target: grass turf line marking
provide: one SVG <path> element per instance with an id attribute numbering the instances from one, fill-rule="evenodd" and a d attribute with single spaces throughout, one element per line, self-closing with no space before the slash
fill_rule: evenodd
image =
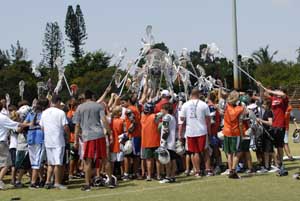
<path id="1" fill-rule="evenodd" d="M 199 179 L 199 180 L 188 182 L 181 183 L 175 184 L 168 184 L 163 186 L 162 184 L 158 184 L 162 186 L 160 186 L 145 188 L 137 190 L 131 190 L 120 192 L 109 193 L 96 195 L 92 195 L 81 197 L 64 199 L 54 200 L 57 201 L 66 201 L 83 200 L 89 198 L 97 198 L 110 196 L 126 194 L 132 193 L 136 193 L 146 191 L 156 190 L 160 189 L 171 188 L 175 186 L 181 186 L 189 184 L 197 183 L 216 182 L 221 181 L 223 182 L 227 180 L 228 179 L 218 179 L 210 180 L 212 179 L 207 180 L 203 180 Z"/>

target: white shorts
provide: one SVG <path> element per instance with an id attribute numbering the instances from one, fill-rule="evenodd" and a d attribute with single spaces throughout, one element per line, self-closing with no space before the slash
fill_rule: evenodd
<path id="1" fill-rule="evenodd" d="M 28 145 L 29 155 L 31 165 L 32 169 L 40 169 L 41 165 L 43 161 L 45 150 L 44 144 L 35 144 L 31 145 Z"/>
<path id="2" fill-rule="evenodd" d="M 63 160 L 65 151 L 65 147 L 49 148 L 46 147 L 47 161 L 49 166 L 50 165 L 63 165 Z"/>
<path id="3" fill-rule="evenodd" d="M 122 162 L 124 159 L 124 153 L 123 152 L 120 152 L 116 153 L 110 153 L 110 161 L 113 162 Z"/>
<path id="4" fill-rule="evenodd" d="M 284 142 L 284 144 L 288 144 L 288 131 L 285 131 Z"/>

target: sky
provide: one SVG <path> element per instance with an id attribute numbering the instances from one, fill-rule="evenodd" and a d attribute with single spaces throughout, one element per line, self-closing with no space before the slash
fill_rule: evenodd
<path id="1" fill-rule="evenodd" d="M 232 14 L 232 0 L 226 0 L 47 0 L 28 0 L 24 1 L 16 0 L 0 0 L 0 22 L 1 26 L 0 37 L 0 49 L 9 49 L 10 45 L 20 40 L 22 46 L 28 49 L 28 57 L 38 64 L 41 59 L 42 43 L 46 22 L 58 21 L 65 38 L 64 29 L 65 17 L 68 5 L 80 5 L 85 19 L 88 36 L 84 47 L 84 51 L 94 51 L 101 49 L 110 54 L 117 55 L 122 48 L 126 47 L 128 51 L 126 58 L 132 60 L 136 59 L 139 50 L 142 46 L 140 40 L 145 34 L 145 27 L 149 24 L 153 26 L 153 33 L 156 42 L 165 42 L 169 49 L 179 52 L 185 47 L 190 51 L 197 50 L 200 44 L 214 42 L 229 59 L 233 59 Z M 254 51 L 269 44 L 271 51 L 279 50 L 276 60 L 285 59 L 295 61 L 297 56 L 296 50 L 300 45 L 300 0 L 237 0 L 238 30 L 238 38 L 239 54 L 249 56 Z M 71 58 L 69 44 L 65 40 L 66 50 L 66 63 Z"/>

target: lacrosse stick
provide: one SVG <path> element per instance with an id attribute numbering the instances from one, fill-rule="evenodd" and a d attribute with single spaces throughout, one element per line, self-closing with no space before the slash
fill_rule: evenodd
<path id="1" fill-rule="evenodd" d="M 32 67 L 32 72 L 36 77 L 40 77 L 41 75 L 41 74 L 36 65 L 34 64 L 32 64 L 31 69 Z"/>
<path id="2" fill-rule="evenodd" d="M 7 92 L 5 96 L 6 102 L 6 108 L 8 111 L 8 106 L 9 106 L 11 102 L 10 96 Z"/>
<path id="3" fill-rule="evenodd" d="M 62 80 L 64 80 L 67 87 L 68 91 L 70 95 L 71 96 L 72 96 L 72 92 L 71 91 L 68 83 L 64 73 L 65 69 L 63 65 L 63 61 L 61 57 L 57 57 L 55 61 L 55 64 L 58 70 L 58 82 L 56 87 L 54 91 L 57 95 L 58 93 L 62 88 Z"/>
<path id="4" fill-rule="evenodd" d="M 38 98 L 40 98 L 42 94 L 43 89 L 45 91 L 49 90 L 48 89 L 47 85 L 43 82 L 37 82 L 37 90 Z"/>
<path id="5" fill-rule="evenodd" d="M 127 53 L 127 48 L 123 48 L 119 53 L 117 62 L 115 63 L 116 69 L 112 77 L 112 79 L 108 86 L 112 86 L 111 85 L 115 78 L 116 79 L 119 77 L 116 77 L 120 66 L 125 57 L 126 51 Z M 115 82 L 116 84 L 116 81 Z"/>
<path id="6" fill-rule="evenodd" d="M 207 46 L 209 46 L 209 53 L 213 55 L 219 54 L 225 58 L 227 57 L 222 53 L 222 52 L 217 46 L 215 43 L 213 43 Z M 247 76 L 256 83 L 260 83 L 254 78 L 247 72 L 238 65 L 234 63 L 232 64 L 236 67 Z M 266 88 L 262 86 L 264 89 Z"/>
<path id="7" fill-rule="evenodd" d="M 126 75 L 125 76 L 121 82 L 120 84 L 122 85 L 121 89 L 119 93 L 119 95 L 120 97 L 122 93 L 128 77 L 131 69 L 133 65 L 133 63 L 132 62 L 128 62 L 128 66 Z"/>
<path id="8" fill-rule="evenodd" d="M 146 38 L 147 39 L 143 38 L 141 40 L 143 47 L 134 63 L 135 65 L 139 65 L 138 64 L 140 61 L 148 52 L 154 44 L 155 43 L 154 36 L 152 34 L 152 26 L 150 25 L 149 24 L 146 28 Z"/>
<path id="9" fill-rule="evenodd" d="M 23 80 L 22 79 L 19 83 L 19 95 L 21 98 L 22 101 L 23 99 L 24 89 L 25 85 L 25 81 Z"/>

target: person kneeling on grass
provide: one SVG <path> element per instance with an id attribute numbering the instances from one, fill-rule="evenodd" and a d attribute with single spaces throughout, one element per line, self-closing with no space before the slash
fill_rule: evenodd
<path id="1" fill-rule="evenodd" d="M 161 111 L 164 115 L 162 120 L 161 135 L 161 147 L 163 147 L 167 149 L 170 155 L 170 162 L 166 164 L 166 178 L 160 181 L 160 183 L 172 183 L 176 181 L 175 177 L 176 171 L 176 151 L 175 153 L 176 147 L 176 122 L 175 117 L 171 114 L 173 114 L 173 108 L 172 104 L 168 103 L 163 105 Z"/>

